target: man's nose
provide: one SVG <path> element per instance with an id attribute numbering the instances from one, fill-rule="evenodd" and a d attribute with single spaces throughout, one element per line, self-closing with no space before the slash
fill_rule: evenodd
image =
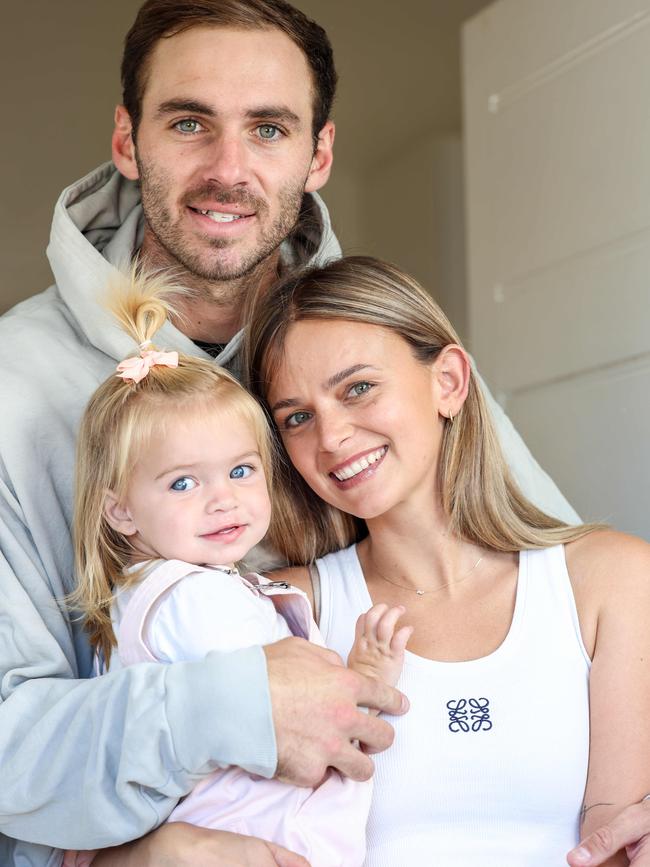
<path id="1" fill-rule="evenodd" d="M 222 186 L 228 188 L 247 183 L 248 179 L 248 157 L 245 143 L 242 139 L 241 135 L 224 131 L 217 137 L 212 146 L 206 168 L 206 175 L 208 179 L 216 182 Z"/>

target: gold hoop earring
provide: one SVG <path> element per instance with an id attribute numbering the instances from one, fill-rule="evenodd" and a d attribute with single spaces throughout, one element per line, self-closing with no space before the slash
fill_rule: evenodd
<path id="1" fill-rule="evenodd" d="M 449 413 L 449 417 L 448 417 L 451 423 L 452 425 L 454 421 L 454 417 L 453 414 L 450 409 Z"/>

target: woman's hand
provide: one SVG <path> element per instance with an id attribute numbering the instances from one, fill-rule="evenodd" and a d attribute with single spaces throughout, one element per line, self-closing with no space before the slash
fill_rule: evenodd
<path id="1" fill-rule="evenodd" d="M 597 867 L 624 847 L 632 867 L 650 867 L 650 800 L 644 800 L 626 808 L 613 819 L 589 835 L 574 849 L 567 855 L 567 863 L 573 867 Z"/>
<path id="2" fill-rule="evenodd" d="M 141 839 L 119 847 L 100 851 L 92 863 L 94 867 L 198 867 L 287 867 L 310 867 L 305 859 L 275 844 L 254 838 L 228 832 L 201 828 L 180 822 L 172 822 L 164 825 Z"/>

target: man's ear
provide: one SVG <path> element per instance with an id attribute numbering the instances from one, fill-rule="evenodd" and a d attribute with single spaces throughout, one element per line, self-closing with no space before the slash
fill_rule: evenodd
<path id="1" fill-rule="evenodd" d="M 439 414 L 447 418 L 455 418 L 460 411 L 467 397 L 469 386 L 471 367 L 471 363 L 467 354 L 461 347 L 455 344 L 449 344 L 442 349 L 432 365 L 433 379 L 433 384 L 436 394 Z"/>
<path id="2" fill-rule="evenodd" d="M 316 191 L 323 187 L 329 178 L 333 161 L 333 147 L 335 135 L 335 127 L 333 121 L 327 121 L 319 133 L 316 149 L 314 154 L 305 186 L 305 191 L 307 193 Z"/>
<path id="3" fill-rule="evenodd" d="M 135 146 L 132 133 L 133 129 L 130 115 L 124 106 L 118 105 L 115 110 L 114 129 L 112 136 L 112 159 L 119 172 L 128 179 L 137 180 L 139 175 L 135 154 Z"/>
<path id="4" fill-rule="evenodd" d="M 128 508 L 120 502 L 114 491 L 106 490 L 103 510 L 105 519 L 114 530 L 125 536 L 129 536 L 133 535 L 138 531 L 132 519 Z"/>

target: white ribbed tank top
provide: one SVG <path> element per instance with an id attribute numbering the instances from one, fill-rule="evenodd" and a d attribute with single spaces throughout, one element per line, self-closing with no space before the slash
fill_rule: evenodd
<path id="1" fill-rule="evenodd" d="M 588 684 L 590 661 L 582 641 L 576 609 L 562 545 L 546 550 L 521 552 L 515 607 L 511 626 L 503 643 L 492 654 L 476 660 L 452 663 L 429 660 L 407 652 L 399 687 L 410 699 L 411 709 L 405 717 L 389 717 L 396 730 L 394 745 L 376 757 L 375 788 L 368 826 L 367 867 L 420 867 L 555 867 L 566 866 L 565 853 L 578 842 L 579 817 L 587 774 L 589 741 Z M 326 644 L 346 659 L 353 642 L 355 619 L 372 605 L 354 546 L 318 560 L 322 597 L 321 628 Z"/>

